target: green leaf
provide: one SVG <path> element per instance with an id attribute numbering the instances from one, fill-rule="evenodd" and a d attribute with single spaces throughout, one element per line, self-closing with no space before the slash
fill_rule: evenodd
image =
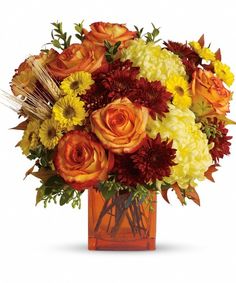
<path id="1" fill-rule="evenodd" d="M 36 205 L 43 200 L 44 194 L 45 191 L 43 190 L 45 189 L 44 186 L 41 186 L 41 187 L 37 189 L 36 200 L 36 204 L 34 205 L 38 206 Z"/>

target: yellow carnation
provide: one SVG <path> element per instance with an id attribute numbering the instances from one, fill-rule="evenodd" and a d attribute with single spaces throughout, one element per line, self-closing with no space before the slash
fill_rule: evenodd
<path id="1" fill-rule="evenodd" d="M 188 109 L 183 110 L 178 108 L 173 105 L 169 105 L 170 112 L 166 114 L 166 117 L 161 120 L 152 120 L 150 117 L 147 127 L 147 132 L 150 137 L 154 139 L 159 132 L 163 139 L 167 138 L 173 140 L 173 146 L 176 150 L 176 158 L 174 161 L 178 164 L 172 167 L 172 172 L 170 177 L 165 177 L 164 181 L 170 184 L 177 182 L 180 187 L 184 189 L 188 188 L 190 185 L 194 187 L 196 186 L 195 180 L 204 180 L 204 174 L 212 163 L 212 159 L 209 150 L 207 137 L 200 129 L 201 123 L 195 124 L 195 116 L 193 112 Z"/>
<path id="2" fill-rule="evenodd" d="M 213 65 L 214 65 L 214 70 L 216 74 L 217 77 L 226 83 L 227 86 L 231 86 L 234 81 L 234 75 L 231 71 L 229 66 L 225 64 L 218 60 L 216 60 Z"/>
<path id="3" fill-rule="evenodd" d="M 140 67 L 140 76 L 146 78 L 150 81 L 154 81 L 159 80 L 164 85 L 168 78 L 174 75 L 182 76 L 183 78 L 187 79 L 185 68 L 181 60 L 178 56 L 171 52 L 156 45 L 152 42 L 147 43 L 141 39 L 133 40 L 128 43 L 128 48 L 123 48 L 121 56 L 121 61 L 129 60 L 133 62 L 133 66 Z"/>

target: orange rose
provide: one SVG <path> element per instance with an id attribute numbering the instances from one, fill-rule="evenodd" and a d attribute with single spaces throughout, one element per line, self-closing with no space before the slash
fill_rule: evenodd
<path id="1" fill-rule="evenodd" d="M 109 41 L 113 46 L 116 42 L 121 41 L 121 46 L 123 46 L 126 41 L 132 39 L 136 37 L 136 32 L 130 31 L 124 26 L 126 25 L 107 23 L 101 22 L 97 22 L 90 25 L 91 30 L 89 33 L 88 31 L 84 29 L 85 39 L 90 41 L 94 44 L 100 46 L 104 46 L 104 40 L 105 40 Z"/>
<path id="2" fill-rule="evenodd" d="M 199 116 L 213 114 L 225 115 L 229 110 L 229 102 L 232 96 L 231 92 L 226 89 L 223 84 L 221 80 L 215 76 L 212 72 L 199 69 L 193 73 L 193 79 L 191 84 L 192 94 L 193 108 L 192 106 L 193 111 L 197 113 Z"/>
<path id="3" fill-rule="evenodd" d="M 96 46 L 85 40 L 82 44 L 73 44 L 66 49 L 60 54 L 56 58 L 55 60 L 48 65 L 48 69 L 50 73 L 56 77 L 56 78 L 63 79 L 68 76 L 72 73 L 79 71 L 86 71 L 92 73 L 98 69 L 102 67 L 106 67 L 107 63 L 105 59 L 105 48 Z"/>
<path id="4" fill-rule="evenodd" d="M 67 132 L 59 142 L 54 160 L 54 164 L 57 171 L 64 180 L 72 187 L 77 190 L 81 190 L 95 185 L 100 181 L 102 181 L 106 179 L 109 170 L 113 168 L 114 159 L 113 154 L 109 153 L 108 158 L 105 151 L 101 144 L 93 139 L 87 132 L 76 130 Z"/>
<path id="5" fill-rule="evenodd" d="M 22 63 L 20 65 L 16 71 L 15 76 L 14 74 L 11 84 L 12 93 L 16 96 L 24 94 L 23 95 L 26 93 L 22 93 L 20 89 L 22 89 L 22 88 L 27 92 L 31 93 L 34 91 L 35 87 L 36 79 L 32 71 L 32 70 L 31 66 L 26 61 L 30 58 L 34 58 L 32 59 L 37 60 L 44 66 L 49 63 L 54 59 L 57 54 L 56 50 L 51 49 L 48 53 L 42 52 L 38 55 L 36 56 L 32 56 L 27 59 Z"/>
<path id="6" fill-rule="evenodd" d="M 146 131 L 145 131 L 148 118 L 148 109 L 144 107 L 140 107 L 136 106 L 127 98 L 122 98 L 116 100 L 105 107 L 101 109 L 94 111 L 91 115 L 91 120 L 92 130 L 97 136 L 104 146 L 106 148 L 110 150 L 115 153 L 121 154 L 122 153 L 131 153 L 137 150 L 142 144 L 146 136 Z"/>

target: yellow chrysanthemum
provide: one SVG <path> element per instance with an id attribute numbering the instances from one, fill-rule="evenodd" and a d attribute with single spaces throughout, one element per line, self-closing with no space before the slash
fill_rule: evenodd
<path id="1" fill-rule="evenodd" d="M 164 181 L 170 184 L 178 183 L 181 188 L 186 189 L 190 185 L 194 187 L 196 186 L 195 180 L 204 180 L 204 174 L 212 163 L 212 158 L 209 152 L 208 141 L 206 136 L 200 129 L 201 123 L 195 124 L 195 116 L 193 112 L 188 109 L 179 109 L 173 105 L 169 105 L 170 112 L 166 114 L 166 117 L 161 120 L 152 120 L 150 117 L 147 127 L 148 135 L 154 139 L 159 132 L 163 140 L 167 138 L 173 140 L 173 148 L 177 149 L 175 161 L 177 165 L 173 166 L 171 174 L 169 177 L 164 178 Z"/>
<path id="2" fill-rule="evenodd" d="M 147 43 L 141 39 L 136 39 L 138 40 L 133 40 L 128 43 L 129 44 L 128 48 L 123 48 L 121 56 L 121 61 L 129 60 L 133 62 L 133 66 L 140 67 L 140 77 L 145 77 L 150 81 L 154 81 L 159 80 L 164 85 L 168 78 L 174 75 L 182 76 L 183 78 L 187 78 L 184 65 L 179 57 L 173 53 L 156 45 L 152 42 Z"/>
<path id="3" fill-rule="evenodd" d="M 90 89 L 90 87 L 94 82 L 90 73 L 84 71 L 80 71 L 72 74 L 63 80 L 60 87 L 63 91 L 65 94 L 77 96 L 75 95 L 81 95 L 86 93 L 86 90 Z"/>
<path id="4" fill-rule="evenodd" d="M 231 86 L 234 81 L 234 75 L 231 71 L 229 66 L 225 64 L 218 60 L 216 60 L 213 65 L 214 65 L 214 70 L 215 72 L 217 77 L 226 83 L 226 85 Z"/>
<path id="5" fill-rule="evenodd" d="M 62 133 L 61 128 L 59 122 L 54 120 L 55 119 L 46 119 L 42 124 L 40 128 L 39 133 L 40 140 L 44 146 L 48 149 L 52 149 L 57 145 L 59 141 L 62 136 Z"/>
<path id="6" fill-rule="evenodd" d="M 213 52 L 208 48 L 204 47 L 202 48 L 200 44 L 198 43 L 200 42 L 193 41 L 191 42 L 189 42 L 189 44 L 194 50 L 202 59 L 207 60 L 213 61 L 217 58 L 215 58 L 215 53 Z"/>
<path id="7" fill-rule="evenodd" d="M 61 126 L 66 127 L 70 127 L 74 125 L 82 125 L 83 121 L 86 117 L 86 113 L 84 107 L 84 102 L 82 102 L 79 98 L 68 95 L 67 96 L 60 98 L 54 105 L 52 110 L 54 119 L 59 122 Z"/>
<path id="8" fill-rule="evenodd" d="M 180 76 L 174 76 L 167 79 L 166 83 L 166 87 L 169 92 L 173 94 L 173 99 L 172 103 L 176 106 L 180 108 L 189 108 L 191 105 L 192 100 L 191 99 L 189 91 L 189 87 L 188 82 L 187 80 Z"/>
<path id="9" fill-rule="evenodd" d="M 27 155 L 31 152 L 29 151 L 32 150 L 36 148 L 39 142 L 39 139 L 38 135 L 39 131 L 40 123 L 38 120 L 33 120 L 29 122 L 25 131 L 24 132 L 22 139 L 19 144 L 22 150 L 23 154 Z"/>

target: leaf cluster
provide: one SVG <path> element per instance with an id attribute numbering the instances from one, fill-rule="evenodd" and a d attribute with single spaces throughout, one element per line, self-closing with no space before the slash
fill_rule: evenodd
<path id="1" fill-rule="evenodd" d="M 78 23 L 73 24 L 75 25 L 75 29 L 77 33 L 75 34 L 76 38 L 78 38 L 82 43 L 85 37 L 83 30 L 83 23 L 84 21 L 81 22 L 77 24 Z"/>
<path id="2" fill-rule="evenodd" d="M 112 63 L 114 61 L 115 57 L 116 53 L 117 54 L 119 46 L 121 45 L 121 41 L 116 42 L 113 46 L 109 41 L 105 40 L 104 43 L 104 45 L 106 49 L 105 57 L 108 63 Z"/>
<path id="3" fill-rule="evenodd" d="M 63 30 L 62 23 L 60 22 L 55 22 L 51 24 L 55 27 L 54 28 L 51 33 L 52 38 L 51 43 L 53 46 L 59 49 L 63 50 L 70 46 L 71 39 L 72 37 L 71 35 L 67 36 L 67 32 L 64 32 Z"/>
<path id="4" fill-rule="evenodd" d="M 81 206 L 81 194 L 84 192 L 80 192 L 73 189 L 67 184 L 64 181 L 60 176 L 56 175 L 51 177 L 37 189 L 36 202 L 36 206 L 39 202 L 43 201 L 45 209 L 49 203 L 53 201 L 56 205 L 59 201 L 60 206 L 70 203 L 73 208 L 78 207 L 80 210 Z"/>
<path id="5" fill-rule="evenodd" d="M 30 154 L 26 157 L 31 160 L 35 160 L 36 158 L 36 165 L 40 168 L 42 167 L 50 169 L 52 164 L 52 159 L 53 151 L 47 149 L 41 145 L 40 145 L 35 148 L 37 149 L 31 150 L 30 149 Z"/>
<path id="6" fill-rule="evenodd" d="M 159 35 L 160 31 L 160 27 L 158 28 L 157 29 L 153 23 L 152 24 L 153 30 L 152 32 L 147 32 L 145 35 L 146 41 L 147 42 L 145 43 L 152 42 L 156 43 L 160 41 L 160 39 L 156 40 L 156 37 Z"/>

